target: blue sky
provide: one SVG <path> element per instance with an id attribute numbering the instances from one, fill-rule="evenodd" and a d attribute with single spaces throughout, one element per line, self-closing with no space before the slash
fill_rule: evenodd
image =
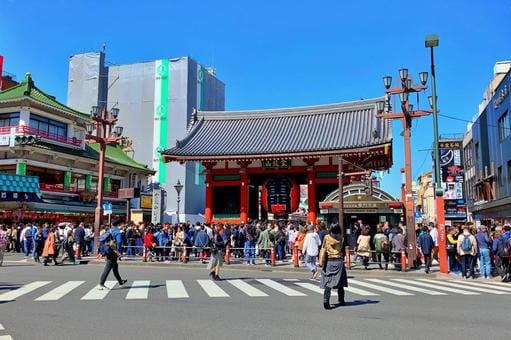
<path id="1" fill-rule="evenodd" d="M 439 105 L 442 114 L 469 120 L 475 115 L 484 90 L 492 75 L 494 62 L 511 59 L 511 0 L 477 1 L 473 0 L 387 1 L 295 1 L 282 0 L 238 1 L 216 0 L 176 1 L 28 0 L 22 1 L 0 0 L 0 54 L 5 56 L 4 69 L 22 79 L 25 72 L 30 71 L 37 82 L 43 89 L 66 102 L 68 57 L 73 54 L 97 50 L 106 42 L 108 62 L 125 63 L 188 55 L 206 65 L 214 66 L 220 79 L 226 83 L 226 109 L 253 109 L 311 105 L 377 97 L 383 95 L 382 76 L 390 74 L 396 78 L 398 69 L 404 66 L 414 75 L 423 70 L 429 70 L 429 55 L 422 42 L 426 33 L 437 33 L 440 37 L 440 46 L 436 51 Z M 413 178 L 432 167 L 429 149 L 432 142 L 432 120 L 428 117 L 414 123 L 412 139 Z M 400 124 L 396 122 L 394 126 L 394 167 L 383 179 L 383 188 L 396 195 L 400 192 L 400 169 L 404 163 Z M 440 117 L 440 134 L 465 132 L 467 123 Z"/>

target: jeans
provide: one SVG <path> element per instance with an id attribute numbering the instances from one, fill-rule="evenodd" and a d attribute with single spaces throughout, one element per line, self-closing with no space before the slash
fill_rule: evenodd
<path id="1" fill-rule="evenodd" d="M 277 246 L 277 258 L 278 260 L 282 260 L 285 259 L 285 243 L 279 243 Z"/>
<path id="2" fill-rule="evenodd" d="M 128 240 L 128 243 L 127 256 L 135 256 L 136 254 L 136 247 L 135 249 L 136 241 L 134 240 Z"/>
<path id="3" fill-rule="evenodd" d="M 107 259 L 105 265 L 104 270 L 101 276 L 100 280 L 100 284 L 103 286 L 111 270 L 113 270 L 114 275 L 117 280 L 120 284 L 122 284 L 122 280 L 119 273 L 118 268 L 117 256 L 115 255 L 107 255 Z"/>
<path id="4" fill-rule="evenodd" d="M 456 253 L 454 252 L 448 252 L 448 256 L 449 270 L 451 272 L 456 272 L 459 270 L 459 266 L 457 261 L 456 258 Z"/>
<path id="5" fill-rule="evenodd" d="M 27 257 L 29 256 L 32 244 L 32 238 L 28 239 L 24 239 L 23 244 L 24 255 Z"/>
<path id="6" fill-rule="evenodd" d="M 474 257 L 472 255 L 468 254 L 469 255 L 465 255 L 461 256 L 460 260 L 462 268 L 462 277 L 470 277 L 474 278 L 474 272 L 473 259 Z"/>
<path id="7" fill-rule="evenodd" d="M 429 272 L 431 264 L 431 262 L 432 254 L 424 254 L 425 266 L 426 273 L 427 272 Z"/>
<path id="8" fill-rule="evenodd" d="M 307 254 L 305 256 L 305 263 L 306 265 L 309 269 L 313 273 L 317 271 L 316 262 L 316 256 L 311 256 Z"/>
<path id="9" fill-rule="evenodd" d="M 254 240 L 250 241 L 246 240 L 244 244 L 245 261 L 248 263 L 252 263 L 255 264 L 255 249 L 256 243 Z"/>
<path id="10" fill-rule="evenodd" d="M 491 269 L 490 250 L 487 248 L 483 248 L 479 249 L 479 260 L 480 272 L 482 276 L 487 277 L 491 277 Z"/>

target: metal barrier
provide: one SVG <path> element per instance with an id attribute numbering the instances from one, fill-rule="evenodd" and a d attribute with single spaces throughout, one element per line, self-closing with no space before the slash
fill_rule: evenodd
<path id="1" fill-rule="evenodd" d="M 348 245 L 345 248 L 345 264 L 348 269 L 359 265 L 363 265 L 365 267 L 376 264 L 379 265 L 393 265 L 394 269 L 399 269 L 406 272 L 407 264 L 407 256 L 405 250 L 394 252 L 378 252 L 374 250 L 364 251 L 362 253 L 369 253 L 371 256 L 360 256 L 358 251 L 351 249 Z M 381 255 L 381 261 L 373 260 L 374 258 L 378 259 L 376 255 Z M 388 261 L 384 258 L 388 255 Z"/>

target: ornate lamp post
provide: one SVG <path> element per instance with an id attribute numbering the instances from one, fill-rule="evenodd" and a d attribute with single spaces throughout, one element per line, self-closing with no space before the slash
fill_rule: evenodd
<path id="1" fill-rule="evenodd" d="M 121 139 L 123 128 L 120 126 L 115 126 L 117 122 L 117 118 L 119 114 L 119 108 L 112 108 L 109 112 L 105 107 L 93 106 L 91 112 L 92 115 L 91 122 L 86 124 L 87 133 L 86 138 L 88 142 L 98 143 L 99 147 L 99 163 L 97 197 L 97 205 L 95 210 L 94 231 L 94 251 L 97 255 L 99 243 L 99 231 L 103 218 L 103 210 L 102 206 L 103 202 L 104 172 L 104 166 L 106 150 L 107 145 L 117 145 Z"/>
<path id="2" fill-rule="evenodd" d="M 391 88 L 392 82 L 392 76 L 387 76 L 383 77 L 386 96 L 386 101 L 377 104 L 378 117 L 389 119 L 398 119 L 402 121 L 405 153 L 405 166 L 403 170 L 405 177 L 404 185 L 402 188 L 402 200 L 405 206 L 406 216 L 407 238 L 408 268 L 412 268 L 416 257 L 416 241 L 414 215 L 414 206 L 412 190 L 411 148 L 410 140 L 411 134 L 412 120 L 432 113 L 432 111 L 420 109 L 418 93 L 425 91 L 428 76 L 427 72 L 419 72 L 420 84 L 415 84 L 409 74 L 408 69 L 403 68 L 399 70 L 399 78 L 397 87 Z M 391 103 L 391 97 L 398 97 L 401 105 L 401 112 L 392 112 Z M 412 107 L 410 95 L 417 92 L 417 97 L 416 110 Z"/>
<path id="3" fill-rule="evenodd" d="M 175 189 L 177 194 L 177 223 L 180 223 L 180 194 L 183 188 L 183 185 L 181 184 L 179 178 L 177 182 L 174 186 Z"/>

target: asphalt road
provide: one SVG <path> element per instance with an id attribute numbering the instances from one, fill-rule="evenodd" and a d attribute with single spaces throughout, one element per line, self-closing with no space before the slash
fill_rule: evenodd
<path id="1" fill-rule="evenodd" d="M 189 339 L 308 339 L 314 337 L 325 339 L 430 339 L 435 338 L 458 339 L 508 339 L 511 335 L 508 310 L 511 300 L 511 285 L 505 286 L 478 281 L 471 285 L 455 281 L 445 284 L 410 277 L 414 284 L 412 290 L 404 289 L 408 284 L 401 281 L 403 276 L 386 275 L 377 278 L 358 275 L 350 280 L 358 283 L 349 286 L 356 290 L 347 293 L 348 305 L 325 312 L 322 306 L 322 295 L 310 289 L 317 289 L 317 282 L 309 281 L 309 274 L 301 273 L 230 269 L 222 271 L 223 280 L 216 285 L 211 284 L 204 269 L 193 269 L 138 266 L 121 266 L 121 275 L 130 281 L 124 288 L 116 286 L 110 291 L 99 293 L 95 288 L 103 266 L 96 264 L 73 266 L 49 267 L 9 263 L 0 269 L 0 329 L 0 337 L 10 335 L 14 340 L 31 339 Z M 41 286 L 25 294 L 16 295 L 16 290 L 28 284 Z M 474 295 L 461 295 L 461 290 Z M 97 300 L 82 300 L 87 297 Z"/>

